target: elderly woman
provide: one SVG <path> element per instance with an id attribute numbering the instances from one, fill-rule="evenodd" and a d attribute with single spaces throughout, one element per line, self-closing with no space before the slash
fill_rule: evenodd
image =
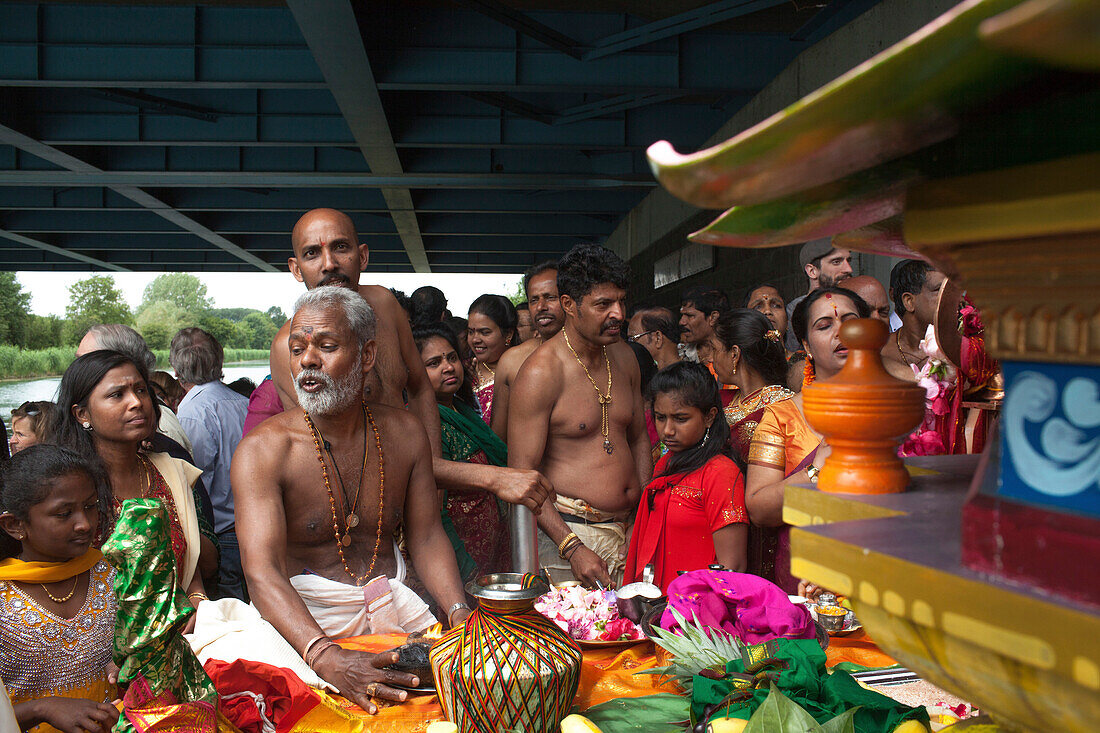
<path id="1" fill-rule="evenodd" d="M 164 502 L 171 524 L 171 549 L 176 561 L 178 582 L 193 605 L 207 599 L 201 575 L 198 571 L 201 556 L 216 554 L 217 548 L 209 537 L 201 535 L 193 490 L 201 471 L 189 463 L 162 453 L 146 452 L 142 445 L 156 429 L 159 408 L 151 393 L 145 365 L 119 352 L 99 350 L 78 357 L 64 373 L 59 390 L 58 405 L 51 431 L 51 441 L 102 462 L 108 478 L 109 493 L 100 542 L 111 532 L 123 500 L 139 498 L 157 498 Z"/>
<path id="2" fill-rule="evenodd" d="M 789 538 L 782 520 L 783 490 L 787 483 L 814 483 L 827 454 L 827 447 L 821 445 L 821 436 L 808 425 L 802 410 L 802 401 L 800 393 L 790 399 L 774 402 L 765 407 L 749 445 L 746 487 L 746 504 L 753 524 L 765 527 L 782 527 L 775 558 L 775 582 L 792 594 L 797 590 L 797 581 L 790 575 Z M 796 307 L 792 319 L 794 331 L 807 355 L 805 382 L 830 379 L 840 371 L 846 361 L 848 351 L 839 340 L 839 329 L 846 320 L 869 317 L 870 309 L 860 297 L 851 291 L 831 287 L 814 290 Z"/>
<path id="3" fill-rule="evenodd" d="M 51 418 L 54 406 L 52 402 L 44 401 L 26 401 L 12 411 L 11 429 L 12 435 L 9 442 L 11 456 L 42 441 Z"/>
<path id="4" fill-rule="evenodd" d="M 769 284 L 761 284 L 750 290 L 746 298 L 745 307 L 758 312 L 768 320 L 772 327 L 785 337 L 788 329 L 788 316 L 786 308 L 786 302 L 776 287 Z M 795 392 L 800 391 L 802 384 L 802 375 L 806 353 L 801 349 L 791 352 L 784 347 L 787 369 L 786 387 Z"/>

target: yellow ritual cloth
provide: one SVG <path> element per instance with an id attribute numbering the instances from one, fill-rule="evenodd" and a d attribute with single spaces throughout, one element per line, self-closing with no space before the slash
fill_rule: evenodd
<path id="1" fill-rule="evenodd" d="M 15 581 L 29 583 L 53 583 L 68 580 L 90 569 L 103 559 L 102 553 L 97 549 L 92 548 L 81 556 L 63 563 L 43 562 L 27 562 L 14 558 L 0 559 L 0 581 Z"/>

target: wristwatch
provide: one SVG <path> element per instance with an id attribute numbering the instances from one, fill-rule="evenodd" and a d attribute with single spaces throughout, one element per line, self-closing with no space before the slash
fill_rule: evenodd
<path id="1" fill-rule="evenodd" d="M 821 469 L 815 465 L 811 463 L 806 469 L 808 477 L 811 483 L 816 484 L 818 483 L 818 479 Z"/>

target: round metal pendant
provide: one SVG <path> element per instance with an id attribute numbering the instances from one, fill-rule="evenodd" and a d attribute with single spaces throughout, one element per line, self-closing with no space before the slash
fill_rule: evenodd
<path id="1" fill-rule="evenodd" d="M 358 526 L 360 522 L 359 516 L 355 513 L 351 513 L 346 516 L 346 527 L 350 529 Z"/>
<path id="2" fill-rule="evenodd" d="M 352 541 L 350 534 L 345 534 L 341 540 L 341 544 L 345 547 L 350 546 Z"/>

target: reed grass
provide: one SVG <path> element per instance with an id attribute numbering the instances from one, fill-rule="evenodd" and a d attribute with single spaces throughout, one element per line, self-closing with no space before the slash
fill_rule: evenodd
<path id="1" fill-rule="evenodd" d="M 76 347 L 55 347 L 39 350 L 27 350 L 11 345 L 0 345 L 0 379 L 22 379 L 55 376 L 61 375 L 75 358 Z M 269 351 L 262 349 L 226 349 L 224 362 L 228 364 L 246 361 L 265 360 L 269 358 Z M 157 359 L 157 368 L 169 371 L 168 350 L 158 350 L 153 352 Z"/>

